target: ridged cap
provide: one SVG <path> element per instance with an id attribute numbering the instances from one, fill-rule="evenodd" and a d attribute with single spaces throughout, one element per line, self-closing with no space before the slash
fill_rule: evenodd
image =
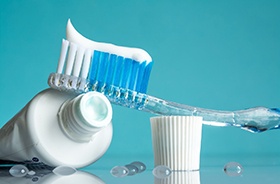
<path id="1" fill-rule="evenodd" d="M 184 171 L 190 171 L 199 170 L 200 162 L 201 137 L 202 133 L 202 117 L 194 116 L 160 116 L 156 117 L 153 117 L 149 120 L 151 121 L 152 137 L 154 153 L 154 166 L 163 165 L 168 166 L 171 170 Z"/>

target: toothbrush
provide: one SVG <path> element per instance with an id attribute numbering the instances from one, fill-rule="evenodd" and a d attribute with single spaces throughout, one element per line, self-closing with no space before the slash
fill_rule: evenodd
<path id="1" fill-rule="evenodd" d="M 174 115 L 197 116 L 202 116 L 204 124 L 215 126 L 232 126 L 241 128 L 250 132 L 256 133 L 274 129 L 280 129 L 280 108 L 274 108 L 259 107 L 236 111 L 220 111 L 200 108 L 177 103 L 150 96 L 146 94 L 149 77 L 153 63 L 151 58 L 148 53 L 141 49 L 135 48 L 130 48 L 118 46 L 106 43 L 95 42 L 84 37 L 75 29 L 68 19 L 67 28 L 67 40 L 63 40 L 60 57 L 56 73 L 51 73 L 48 80 L 50 87 L 63 91 L 68 91 L 76 93 L 81 93 L 91 91 L 97 91 L 103 93 L 112 103 L 123 106 L 159 115 Z"/>

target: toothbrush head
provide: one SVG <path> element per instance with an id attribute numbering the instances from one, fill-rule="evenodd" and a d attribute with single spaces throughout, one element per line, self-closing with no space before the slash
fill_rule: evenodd
<path id="1" fill-rule="evenodd" d="M 97 91 L 109 95 L 113 93 L 117 93 L 113 96 L 117 96 L 124 92 L 130 91 L 133 93 L 146 93 L 149 78 L 153 63 L 153 62 L 149 54 L 145 51 L 141 49 L 124 47 L 106 43 L 95 42 L 84 37 L 76 31 L 69 19 L 67 26 L 67 34 L 68 40 L 63 40 L 62 45 L 61 52 L 56 73 L 51 73 L 48 82 L 51 87 L 57 89 L 64 91 L 70 91 L 78 93 L 93 91 Z"/>

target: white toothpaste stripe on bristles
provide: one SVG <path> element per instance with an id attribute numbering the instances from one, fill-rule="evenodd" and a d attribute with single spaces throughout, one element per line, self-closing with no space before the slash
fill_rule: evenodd
<path id="1" fill-rule="evenodd" d="M 130 58 L 136 61 L 141 62 L 148 62 L 147 64 L 152 61 L 152 59 L 150 55 L 145 51 L 139 48 L 134 48 L 119 46 L 107 43 L 96 42 L 86 38 L 79 33 L 73 26 L 69 18 L 67 25 L 66 32 L 66 37 L 69 41 L 77 44 L 82 46 L 86 48 L 89 48 L 93 50 L 97 50 L 103 52 L 107 52 L 111 54 L 115 54 L 121 56 L 125 58 Z"/>

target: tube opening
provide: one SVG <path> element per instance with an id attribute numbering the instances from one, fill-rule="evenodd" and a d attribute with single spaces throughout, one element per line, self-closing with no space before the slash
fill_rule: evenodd
<path id="1" fill-rule="evenodd" d="M 59 114 L 58 114 L 61 127 L 65 134 L 73 140 L 75 141 L 84 142 L 90 141 L 93 138 L 94 134 L 100 131 L 109 124 L 111 123 L 112 115 L 112 108 L 111 104 L 107 98 L 107 97 L 100 93 L 96 92 L 89 92 L 80 95 L 71 100 L 65 102 L 61 107 Z"/>
<path id="2" fill-rule="evenodd" d="M 84 95 L 84 96 L 81 100 L 80 107 L 80 111 L 82 116 L 85 120 L 86 122 L 92 126 L 94 126 L 99 127 L 104 125 L 104 121 L 108 116 L 110 110 L 107 108 L 109 108 L 108 104 L 106 100 L 104 100 L 104 97 L 99 95 L 96 93 L 88 93 Z"/>

